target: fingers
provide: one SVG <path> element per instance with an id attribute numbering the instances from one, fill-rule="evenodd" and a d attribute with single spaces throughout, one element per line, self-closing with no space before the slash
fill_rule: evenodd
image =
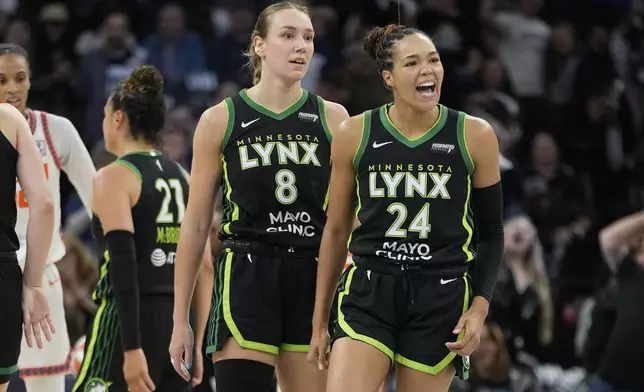
<path id="1" fill-rule="evenodd" d="M 193 352 L 193 345 L 191 341 L 188 341 L 184 346 L 184 356 L 185 366 L 187 370 L 191 370 L 193 362 L 192 358 Z"/>
<path id="2" fill-rule="evenodd" d="M 467 322 L 467 319 L 464 314 L 463 316 L 460 317 L 458 322 L 456 326 L 453 331 L 453 334 L 458 335 L 462 331 L 465 326 Z"/>
<path id="3" fill-rule="evenodd" d="M 307 354 L 307 361 L 312 364 L 316 364 L 317 362 L 317 355 L 318 357 L 317 350 L 317 345 L 312 341 L 309 346 L 310 348 L 308 353 Z"/>
<path id="4" fill-rule="evenodd" d="M 24 328 L 23 326 L 25 338 L 27 345 L 29 348 L 33 348 L 33 342 L 32 337 L 33 339 L 33 333 L 31 323 L 26 321 L 28 320 L 30 321 L 28 317 L 25 318 Z"/>
<path id="5" fill-rule="evenodd" d="M 190 375 L 184 365 L 182 359 L 183 349 L 173 349 L 171 346 L 171 363 L 176 372 L 185 380 L 188 381 L 190 380 Z"/>
<path id="6" fill-rule="evenodd" d="M 42 337 L 41 332 L 40 324 L 38 323 L 32 323 L 31 326 L 33 333 L 34 338 L 36 342 L 36 346 L 40 349 L 44 348 L 43 347 Z"/>
<path id="7" fill-rule="evenodd" d="M 318 350 L 318 369 L 322 371 L 328 369 L 328 355 L 327 350 L 325 345 L 324 347 L 320 347 Z"/>
<path id="8" fill-rule="evenodd" d="M 48 313 L 45 319 L 46 319 L 46 321 L 52 334 L 55 334 L 56 332 L 55 325 L 51 316 L 52 315 Z"/>
<path id="9" fill-rule="evenodd" d="M 203 364 L 199 362 L 201 361 L 196 361 L 195 364 L 192 377 L 192 386 L 194 387 L 198 385 L 202 382 L 203 372 Z"/>
<path id="10" fill-rule="evenodd" d="M 465 332 L 462 338 L 456 342 L 450 342 L 446 343 L 446 347 L 451 351 L 463 356 L 467 356 L 471 355 L 478 345 L 479 341 L 478 332 L 473 324 L 466 321 L 466 325 L 462 328 Z"/>
<path id="11" fill-rule="evenodd" d="M 149 372 L 145 372 L 142 374 L 142 378 L 146 388 L 142 390 L 149 391 L 153 391 L 155 390 L 155 386 L 148 373 Z"/>
<path id="12" fill-rule="evenodd" d="M 45 338 L 47 341 L 51 341 L 51 333 L 47 319 L 43 319 L 39 324 L 39 325 L 41 329 L 44 334 Z"/>

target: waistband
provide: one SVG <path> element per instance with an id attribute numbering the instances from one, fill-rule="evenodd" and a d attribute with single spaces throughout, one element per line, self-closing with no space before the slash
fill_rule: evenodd
<path id="1" fill-rule="evenodd" d="M 13 263 L 14 262 L 18 263 L 17 253 L 15 252 L 4 252 L 0 251 L 0 263 L 9 262 Z"/>
<path id="2" fill-rule="evenodd" d="M 315 248 L 306 248 L 290 246 L 282 246 L 270 244 L 262 242 L 238 240 L 225 240 L 222 244 L 222 249 L 228 250 L 237 253 L 245 253 L 254 254 L 272 257 L 291 258 L 313 258 L 318 257 L 319 249 Z"/>
<path id="3" fill-rule="evenodd" d="M 358 257 L 354 255 L 353 257 L 354 263 L 358 268 L 366 269 L 382 273 L 401 276 L 405 276 L 410 274 L 427 275 L 438 275 L 443 276 L 448 275 L 453 276 L 466 274 L 468 270 L 468 265 L 458 266 L 445 266 L 426 264 L 404 264 L 391 262 L 387 262 L 372 258 Z"/>

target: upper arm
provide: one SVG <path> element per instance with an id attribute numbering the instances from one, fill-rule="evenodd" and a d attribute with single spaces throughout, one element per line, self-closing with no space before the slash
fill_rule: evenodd
<path id="1" fill-rule="evenodd" d="M 332 164 L 330 187 L 330 195 L 327 224 L 332 225 L 338 225 L 343 228 L 346 226 L 350 231 L 353 221 L 353 213 L 355 205 L 356 195 L 356 181 L 355 183 L 356 170 L 354 167 L 354 159 L 361 143 L 363 131 L 363 115 L 352 117 L 346 120 L 339 125 L 333 139 L 331 152 Z"/>
<path id="2" fill-rule="evenodd" d="M 221 164 L 222 140 L 230 121 L 235 121 L 229 118 L 229 109 L 225 101 L 204 112 L 197 125 L 193 142 L 193 158 L 190 179 L 190 196 L 188 202 L 187 215 L 196 218 L 211 227 L 216 194 L 218 189 L 221 175 Z"/>
<path id="3" fill-rule="evenodd" d="M 20 186 L 28 202 L 32 205 L 40 200 L 51 200 L 52 196 L 43 170 L 43 161 L 32 134 L 29 125 L 23 115 L 11 105 L 3 104 L 0 107 L 0 115 L 3 120 L 3 126 L 15 135 L 15 145 L 19 155 L 17 165 L 17 175 Z"/>
<path id="4" fill-rule="evenodd" d="M 479 118 L 467 116 L 465 123 L 465 134 L 467 147 L 474 166 L 474 170 L 472 184 L 474 188 L 482 188 L 490 186 L 500 182 L 499 154 L 500 156 L 498 141 L 494 131 L 488 122 Z"/>
<path id="5" fill-rule="evenodd" d="M 131 211 L 132 206 L 135 205 L 140 195 L 141 185 L 139 178 L 129 169 L 123 165 L 115 163 L 102 168 L 97 174 L 93 183 L 94 195 L 94 211 L 100 220 L 104 233 L 115 230 L 122 230 L 134 232 L 134 226 Z"/>
<path id="6" fill-rule="evenodd" d="M 324 101 L 326 117 L 326 121 L 330 132 L 332 137 L 336 131 L 339 127 L 345 120 L 349 119 L 349 115 L 346 109 L 341 105 L 337 103 L 328 101 Z"/>

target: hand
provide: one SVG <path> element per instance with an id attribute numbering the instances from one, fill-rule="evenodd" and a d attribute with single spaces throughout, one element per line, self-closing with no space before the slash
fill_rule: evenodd
<path id="1" fill-rule="evenodd" d="M 480 307 L 473 305 L 467 312 L 462 315 L 453 331 L 454 335 L 459 335 L 463 329 L 465 333 L 461 339 L 455 342 L 447 342 L 446 347 L 451 351 L 462 356 L 469 356 L 475 351 L 479 344 L 485 318 L 487 314 L 487 310 L 482 310 Z"/>
<path id="2" fill-rule="evenodd" d="M 190 381 L 191 376 L 188 370 L 192 367 L 192 356 L 194 345 L 194 335 L 189 323 L 175 323 L 173 330 L 169 351 L 172 365 L 178 374 L 187 381 Z"/>
<path id="3" fill-rule="evenodd" d="M 22 297 L 23 309 L 24 331 L 26 342 L 29 348 L 33 347 L 33 342 L 32 337 L 35 338 L 36 344 L 39 349 L 43 349 L 41 330 L 44 334 L 47 341 L 51 341 L 51 333 L 55 333 L 55 328 L 49 311 L 48 302 L 42 287 L 38 287 L 23 285 L 23 293 Z"/>
<path id="4" fill-rule="evenodd" d="M 194 364 L 193 365 L 192 382 L 192 386 L 195 387 L 200 384 L 203 380 L 203 355 L 201 350 L 195 350 L 195 356 L 193 359 Z M 198 346 L 201 347 L 201 345 Z"/>
<path id="5" fill-rule="evenodd" d="M 330 337 L 327 328 L 314 328 L 307 356 L 308 361 L 313 364 L 317 364 L 319 370 L 327 370 L 329 361 L 329 349 Z"/>
<path id="6" fill-rule="evenodd" d="M 124 357 L 123 371 L 125 380 L 127 384 L 129 392 L 150 392 L 155 390 L 155 386 L 149 375 L 146 358 L 142 349 L 136 349 L 134 350 L 126 351 Z"/>

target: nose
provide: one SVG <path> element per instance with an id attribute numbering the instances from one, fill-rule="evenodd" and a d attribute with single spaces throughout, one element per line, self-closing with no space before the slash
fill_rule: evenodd
<path id="1" fill-rule="evenodd" d="M 307 47 L 306 46 L 306 42 L 303 36 L 298 39 L 296 39 L 295 46 L 295 51 L 299 53 L 303 53 L 306 52 Z"/>
<path id="2" fill-rule="evenodd" d="M 423 65 L 421 69 L 421 75 L 425 76 L 430 75 L 434 73 L 434 71 L 430 64 L 427 63 Z"/>
<path id="3" fill-rule="evenodd" d="M 18 87 L 16 82 L 12 80 L 9 80 L 6 85 L 6 91 L 9 93 L 14 93 L 18 92 Z"/>

